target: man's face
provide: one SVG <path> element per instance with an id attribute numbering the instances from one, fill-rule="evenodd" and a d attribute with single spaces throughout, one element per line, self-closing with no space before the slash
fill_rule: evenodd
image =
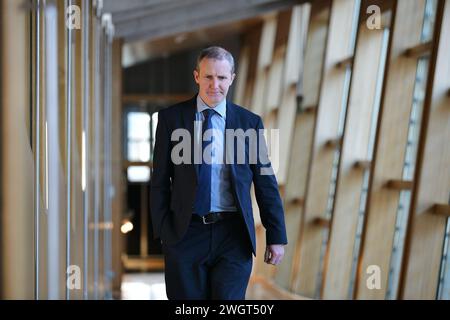
<path id="1" fill-rule="evenodd" d="M 203 101 L 211 107 L 215 106 L 225 99 L 229 88 L 234 79 L 235 75 L 231 73 L 231 65 L 226 59 L 220 60 L 205 58 L 200 61 L 199 67 L 199 71 L 194 70 L 194 78 L 199 87 L 199 94 Z"/>

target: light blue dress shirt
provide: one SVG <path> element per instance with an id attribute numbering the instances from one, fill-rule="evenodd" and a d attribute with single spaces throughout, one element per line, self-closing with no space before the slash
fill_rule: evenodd
<path id="1" fill-rule="evenodd" d="M 212 145 L 211 170 L 211 205 L 210 212 L 237 211 L 234 198 L 232 192 L 230 170 L 229 166 L 225 166 L 225 134 L 226 112 L 226 99 L 213 108 L 211 108 L 201 99 L 200 95 L 197 95 L 197 104 L 196 121 L 202 121 L 203 123 L 204 117 L 202 111 L 206 109 L 211 109 L 215 111 L 212 115 L 211 120 L 214 132 Z M 201 138 L 201 132 L 199 129 L 196 133 L 196 139 Z"/>

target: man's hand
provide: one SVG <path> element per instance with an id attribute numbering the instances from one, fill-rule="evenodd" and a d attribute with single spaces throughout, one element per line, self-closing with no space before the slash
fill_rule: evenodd
<path id="1" fill-rule="evenodd" d="M 264 262 L 268 264 L 278 265 L 281 261 L 283 259 L 284 253 L 284 245 L 273 244 L 267 246 L 266 249 L 264 258 Z"/>

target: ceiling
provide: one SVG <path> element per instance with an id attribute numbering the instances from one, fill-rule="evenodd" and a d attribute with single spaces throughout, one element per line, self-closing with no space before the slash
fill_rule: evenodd
<path id="1" fill-rule="evenodd" d="M 159 56 L 168 54 L 175 51 L 197 46 L 203 43 L 210 43 L 229 35 L 238 33 L 262 21 L 265 15 L 289 8 L 307 0 L 126 0 L 103 0 L 103 13 L 111 13 L 116 38 L 120 38 L 124 41 L 122 65 L 128 66 Z"/>

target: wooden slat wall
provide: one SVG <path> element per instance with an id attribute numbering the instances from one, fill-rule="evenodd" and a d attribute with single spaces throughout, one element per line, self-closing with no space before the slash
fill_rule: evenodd
<path id="1" fill-rule="evenodd" d="M 282 287 L 291 290 L 296 270 L 296 263 L 299 252 L 299 246 L 297 242 L 301 228 L 301 222 L 303 203 L 307 181 L 311 147 L 315 118 L 315 112 L 302 112 L 296 109 L 296 114 L 292 116 L 295 120 L 291 143 L 286 146 L 293 151 L 290 154 L 290 160 L 288 164 L 284 202 L 286 224 L 289 244 L 286 248 L 284 261 L 278 268 L 275 279 L 276 283 Z M 325 49 L 328 21 L 317 14 L 309 21 L 308 33 L 306 43 L 303 73 L 301 75 L 302 83 L 314 82 L 319 83 L 321 78 L 321 73 Z M 312 102 L 317 105 L 319 89 L 318 84 L 316 87 L 306 91 L 303 100 Z M 289 83 L 294 80 L 293 75 L 289 75 L 290 70 L 286 72 L 286 82 Z M 310 12 L 315 9 L 316 4 L 312 4 L 312 8 L 302 7 L 303 15 L 306 10 Z M 280 119 L 279 126 L 281 131 L 284 124 L 283 119 Z M 293 89 L 296 97 L 296 89 L 290 86 L 289 95 Z M 330 11 L 326 8 L 324 11 L 326 16 Z M 301 17 L 306 20 L 306 15 Z M 301 20 L 301 25 L 306 29 Z M 299 82 L 298 77 L 294 81 Z M 298 31 L 303 32 L 303 28 Z M 281 148 L 280 153 L 283 152 Z"/>
<path id="2" fill-rule="evenodd" d="M 244 80 L 245 84 L 245 88 L 241 100 L 242 106 L 250 109 L 252 105 L 252 101 L 253 93 L 255 88 L 256 78 L 258 70 L 258 56 L 260 44 L 262 30 L 263 28 L 263 24 L 261 24 L 251 28 L 245 35 L 244 40 L 248 48 L 248 52 L 249 57 L 247 75 Z M 238 79 L 241 75 L 237 74 Z"/>
<path id="3" fill-rule="evenodd" d="M 297 106 L 297 86 L 303 67 L 304 55 L 310 11 L 310 4 L 304 4 L 293 8 L 291 17 L 283 76 L 280 80 L 281 85 L 280 102 L 279 100 L 278 116 L 276 128 L 280 129 L 279 159 L 279 163 L 277 175 L 278 183 L 285 186 L 287 179 L 288 165 L 290 157 Z"/>
<path id="4" fill-rule="evenodd" d="M 250 58 L 250 47 L 247 43 L 240 53 L 238 63 L 238 70 L 235 70 L 236 76 L 234 81 L 236 88 L 235 86 L 234 102 L 239 105 L 244 106 L 244 101 L 245 91 L 247 88 L 248 75 Z"/>
<path id="5" fill-rule="evenodd" d="M 273 53 L 276 37 L 277 19 L 277 15 L 270 15 L 265 19 L 260 36 L 259 45 L 259 50 L 257 54 L 257 60 L 253 92 L 251 103 L 251 111 L 263 117 L 264 115 L 264 103 L 266 96 L 266 89 L 268 78 L 268 72 Z M 270 267 L 264 263 L 263 259 L 266 247 L 265 240 L 265 231 L 262 226 L 259 214 L 259 210 L 254 192 L 252 189 L 252 204 L 256 230 L 257 243 L 256 254 L 257 259 L 254 260 L 253 274 L 260 274 L 271 275 L 274 271 Z M 270 121 L 266 121 L 269 119 L 264 119 L 265 129 L 270 125 Z"/>
<path id="6" fill-rule="evenodd" d="M 257 228 L 262 230 L 257 233 L 258 234 L 257 245 L 257 256 L 255 268 L 255 273 L 259 274 L 263 274 L 270 278 L 274 275 L 276 268 L 272 265 L 264 263 L 264 254 L 266 247 L 266 243 L 265 230 L 262 226 L 260 219 L 259 214 L 259 210 L 254 210 L 254 215 L 259 215 L 255 219 L 255 224 Z M 268 130 L 275 128 L 276 124 L 277 117 L 276 113 L 273 112 L 266 115 L 264 119 L 264 127 Z M 255 197 L 254 192 L 252 192 L 253 203 L 253 208 L 258 208 Z M 270 136 L 269 130 L 267 135 L 266 140 L 269 145 Z M 274 162 L 271 158 L 272 166 L 274 167 L 274 171 L 276 170 L 275 168 L 276 164 Z M 280 193 L 282 193 L 282 189 L 281 187 Z"/>
<path id="7" fill-rule="evenodd" d="M 0 103 L 2 108 L 1 138 L 2 157 L 2 181 L 1 228 L 1 244 L 0 248 L 2 299 L 34 299 L 34 264 L 33 255 L 34 251 L 33 230 L 34 213 L 33 208 L 33 156 L 30 143 L 30 115 L 29 77 L 30 63 L 29 38 L 30 34 L 29 15 L 19 7 L 15 0 L 7 0 L 0 3 L 2 16 L 0 29 L 2 42 L 1 65 L 1 75 L 2 95 Z"/>
<path id="8" fill-rule="evenodd" d="M 261 38 L 260 50 L 255 68 L 248 70 L 247 85 L 255 84 L 252 99 L 253 111 L 263 116 L 266 128 L 287 128 L 287 132 L 280 132 L 280 137 L 290 143 L 280 145 L 280 164 L 278 175 L 285 208 L 285 216 L 289 242 L 283 263 L 276 268 L 264 264 L 262 260 L 265 247 L 265 232 L 260 224 L 257 205 L 253 198 L 257 233 L 258 251 L 253 275 L 273 279 L 273 283 L 280 287 L 303 296 L 330 299 L 385 299 L 395 231 L 400 189 L 391 187 L 395 184 L 407 186 L 412 190 L 411 217 L 408 225 L 404 259 L 402 267 L 399 298 L 419 298 L 432 299 L 436 297 L 450 190 L 449 174 L 450 153 L 445 143 L 449 135 L 449 45 L 443 39 L 449 38 L 450 22 L 449 1 L 439 1 L 438 12 L 444 12 L 442 26 L 438 15 L 436 19 L 441 40 L 436 66 L 431 62 L 429 71 L 435 81 L 428 84 L 423 116 L 415 181 L 402 181 L 403 170 L 418 58 L 429 53 L 406 55 L 407 49 L 419 50 L 436 47 L 435 42 L 421 43 L 421 37 L 426 0 L 402 0 L 387 2 L 362 1 L 359 19 L 360 23 L 355 57 L 351 51 L 351 38 L 355 8 L 359 1 L 333 0 L 329 12 L 326 1 L 311 2 L 307 44 L 302 36 L 293 34 L 299 31 L 295 9 L 292 18 L 287 47 L 279 46 L 279 21 L 266 23 Z M 385 70 L 380 65 L 385 32 L 381 29 L 368 29 L 366 23 L 366 8 L 372 4 L 383 5 L 382 26 L 391 28 Z M 327 203 L 336 148 L 341 148 L 331 222 L 326 219 Z M 351 67 L 352 72 L 343 137 L 339 136 L 338 124 L 342 106 L 346 68 Z M 366 271 L 369 265 L 378 265 L 381 271 L 381 290 L 371 290 L 365 285 L 369 275 Z M 366 207 L 360 249 L 355 253 L 356 230 L 359 222 L 361 206 Z M 380 76 L 383 80 L 378 122 L 373 118 L 376 99 Z M 369 160 L 369 136 L 373 125 L 377 125 L 373 158 Z M 367 201 L 360 204 L 364 175 L 370 173 Z M 328 244 L 324 259 L 320 258 L 324 228 L 329 228 Z M 355 283 L 352 278 L 355 254 L 359 256 Z M 301 77 L 295 78 L 295 63 L 300 63 Z M 305 57 L 301 55 L 302 42 L 306 46 Z M 295 50 L 290 46 L 292 39 L 297 39 Z M 436 205 L 440 205 L 440 214 L 436 214 Z M 299 102 L 293 101 L 301 93 Z M 327 21 L 327 13 L 332 17 Z"/>
<path id="9" fill-rule="evenodd" d="M 386 72 L 384 92 L 379 117 L 378 130 L 369 189 L 364 232 L 361 245 L 361 256 L 358 273 L 355 297 L 359 299 L 384 299 L 386 292 L 391 253 L 393 244 L 399 195 L 399 191 L 387 189 L 385 185 L 389 179 L 401 179 L 402 175 L 409 121 L 412 104 L 416 72 L 417 59 L 403 56 L 405 50 L 420 43 L 425 1 L 421 0 L 414 1 L 406 0 L 398 0 L 397 4 Z M 372 290 L 367 287 L 366 282 L 368 275 L 366 271 L 369 265 L 376 265 L 380 267 L 381 273 L 381 290 Z"/>
<path id="10" fill-rule="evenodd" d="M 432 207 L 436 204 L 449 205 L 450 197 L 450 99 L 447 93 L 450 87 L 450 26 L 450 0 L 441 1 L 437 11 L 443 15 L 440 31 L 439 42 L 436 42 L 433 57 L 437 54 L 434 77 L 431 78 L 433 87 L 428 86 L 431 103 L 426 102 L 424 112 L 416 174 L 417 179 L 413 194 L 410 213 L 409 244 L 405 253 L 404 279 L 401 287 L 403 291 L 399 298 L 406 299 L 435 299 L 439 277 L 439 270 L 441 262 L 447 216 L 432 214 Z M 435 22 L 439 28 L 440 24 L 438 17 Z"/>
<path id="11" fill-rule="evenodd" d="M 277 15 L 272 15 L 267 17 L 264 23 L 259 43 L 259 48 L 255 79 L 254 80 L 254 86 L 251 104 L 251 110 L 256 113 L 262 116 L 263 115 L 267 90 L 266 90 L 268 75 L 268 70 L 272 59 L 276 35 L 277 21 Z"/>
<path id="12" fill-rule="evenodd" d="M 355 168 L 355 162 L 362 160 L 367 160 L 369 143 L 369 137 L 374 106 L 376 89 L 384 31 L 381 29 L 369 30 L 364 23 L 359 26 L 359 32 L 353 68 L 351 86 L 339 170 L 339 178 L 335 198 L 335 206 L 332 220 L 327 263 L 325 267 L 323 298 L 328 299 L 347 299 L 352 268 L 353 255 L 363 181 L 365 170 L 361 168 Z M 365 13 L 365 8 L 361 11 Z"/>
<path id="13" fill-rule="evenodd" d="M 275 40 L 273 50 L 272 58 L 270 63 L 267 67 L 268 78 L 266 84 L 265 96 L 263 102 L 263 109 L 261 113 L 264 119 L 268 115 L 274 113 L 278 114 L 282 92 L 284 89 L 284 84 L 282 80 L 284 75 L 286 51 L 289 33 L 292 10 L 287 10 L 278 13 L 276 20 L 277 22 Z M 274 125 L 275 125 L 277 117 L 275 117 Z"/>
<path id="14" fill-rule="evenodd" d="M 261 46 L 266 48 L 265 51 L 260 51 L 258 57 L 259 65 L 264 66 L 263 71 L 259 70 L 264 73 L 266 77 L 264 83 L 259 82 L 259 85 L 264 85 L 263 95 L 258 97 L 252 96 L 258 101 L 253 100 L 253 107 L 258 108 L 260 103 L 262 107 L 258 111 L 254 109 L 252 111 L 260 115 L 263 119 L 265 129 L 269 130 L 278 128 L 278 116 L 281 94 L 283 87 L 283 76 L 286 52 L 286 48 L 288 39 L 292 12 L 288 10 L 277 14 L 274 21 L 276 27 L 272 27 L 272 19 L 269 24 L 265 24 L 260 40 Z M 279 166 L 279 153 L 276 148 L 279 148 L 279 144 L 274 146 L 270 146 L 270 131 L 267 131 L 268 135 L 266 137 L 269 147 L 269 156 L 273 155 L 278 156 L 275 158 L 271 157 L 271 161 L 274 168 L 275 173 L 278 179 L 277 173 Z M 259 273 L 273 275 L 275 271 L 274 267 L 264 263 L 263 259 L 256 259 L 255 273 Z M 265 235 L 262 239 L 258 239 L 257 254 L 260 258 L 264 256 L 265 247 Z M 269 52 L 271 47 L 270 43 L 273 43 L 272 52 Z M 255 210 L 254 215 L 258 215 L 259 211 Z M 255 88 L 255 92 L 263 88 Z M 259 224 L 259 218 L 254 221 Z M 272 40 L 272 30 L 274 34 L 274 38 Z M 268 105 L 271 105 L 270 111 Z M 261 228 L 260 224 L 257 228 Z M 255 194 L 252 194 L 253 199 Z M 258 78 L 258 71 L 256 75 Z"/>
<path id="15" fill-rule="evenodd" d="M 282 81 L 283 71 L 285 60 L 286 45 L 281 45 L 275 49 L 274 53 L 273 60 L 269 68 L 268 74 L 267 87 L 267 96 L 265 101 L 265 105 L 263 114 L 267 114 L 271 112 L 276 112 L 280 102 L 282 87 Z"/>
<path id="16" fill-rule="evenodd" d="M 312 224 L 315 218 L 325 217 L 335 149 L 323 147 L 328 139 L 337 139 L 338 125 L 345 78 L 345 69 L 337 69 L 335 64 L 351 55 L 351 48 L 350 43 L 353 23 L 353 19 L 356 1 L 342 0 L 334 0 L 332 7 L 324 68 L 323 82 L 320 96 L 312 155 L 312 162 L 308 184 L 308 190 L 305 201 L 305 214 L 301 242 L 301 251 L 299 259 L 299 267 L 295 287 L 297 293 L 310 297 L 317 296 L 318 280 L 317 276 L 320 269 L 320 255 L 322 240 L 322 227 Z"/>

